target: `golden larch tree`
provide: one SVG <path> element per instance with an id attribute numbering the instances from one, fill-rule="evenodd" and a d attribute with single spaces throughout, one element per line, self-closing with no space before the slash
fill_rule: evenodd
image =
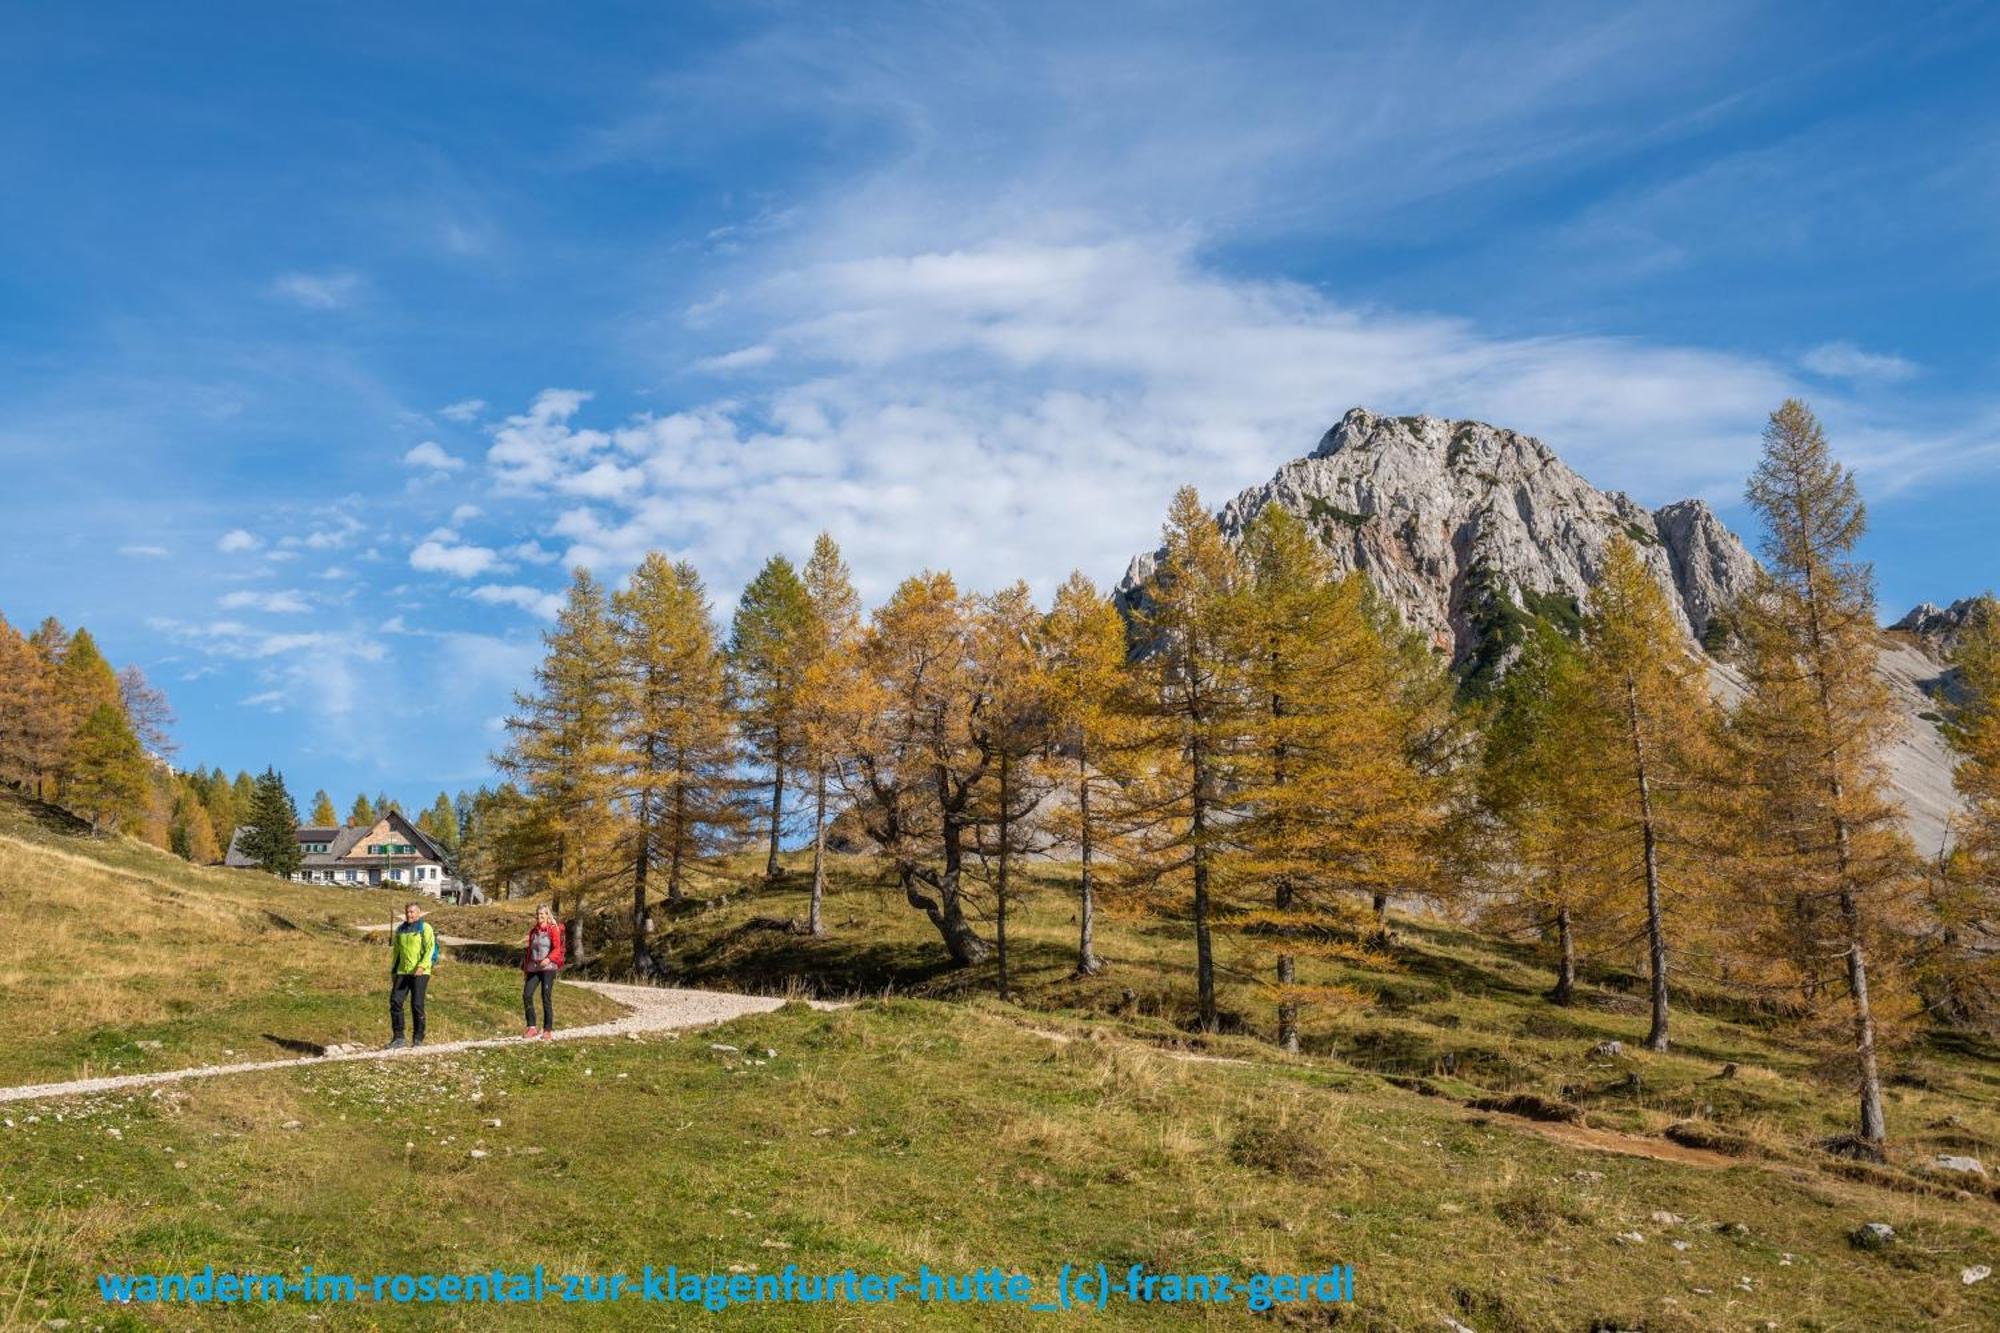
<path id="1" fill-rule="evenodd" d="M 1077 849 L 1079 864 L 1077 978 L 1098 974 L 1105 965 L 1095 949 L 1096 860 L 1116 826 L 1110 815 L 1127 730 L 1121 705 L 1127 693 L 1127 647 L 1124 621 L 1111 599 L 1101 594 L 1090 579 L 1077 570 L 1060 586 L 1039 633 L 1047 680 L 1053 749 L 1067 765 L 1067 800 L 1050 811 L 1048 824 L 1053 837 Z"/>
<path id="2" fill-rule="evenodd" d="M 623 705 L 615 722 L 618 784 L 630 822 L 633 964 L 636 975 L 649 976 L 660 970 L 647 944 L 649 875 L 656 866 L 665 870 L 667 902 L 680 902 L 689 877 L 739 836 L 745 828 L 736 769 L 739 757 L 710 603 L 698 573 L 689 562 L 671 563 L 657 551 L 646 556 L 613 601 Z"/>
<path id="3" fill-rule="evenodd" d="M 1764 524 L 1764 571 L 1734 617 L 1744 639 L 1743 666 L 1749 689 L 1731 724 L 1755 798 L 1747 804 L 1742 880 L 1761 928 L 1748 937 L 1814 1009 L 1829 995 L 1823 960 L 1842 961 L 1859 1107 L 1857 1149 L 1878 1154 L 1886 1135 L 1878 1055 L 1881 1016 L 1899 1017 L 1908 995 L 1883 983 L 1895 979 L 1914 858 L 1889 792 L 1882 756 L 1899 723 L 1877 671 L 1878 641 L 1872 567 L 1853 556 L 1867 521 L 1853 473 L 1834 458 L 1819 422 L 1803 403 L 1790 399 L 1772 415 L 1746 496 Z"/>

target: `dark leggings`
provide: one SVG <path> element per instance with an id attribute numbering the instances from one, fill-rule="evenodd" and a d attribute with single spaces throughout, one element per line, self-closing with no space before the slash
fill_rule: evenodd
<path id="1" fill-rule="evenodd" d="M 400 974 L 393 977 L 389 1004 L 392 1038 L 400 1039 L 404 1036 L 403 997 L 408 995 L 413 1027 L 413 1040 L 422 1044 L 426 1035 L 426 992 L 429 976 L 418 974 Z"/>
<path id="2" fill-rule="evenodd" d="M 553 1025 L 551 997 L 556 974 L 554 970 L 525 973 L 523 992 L 524 1022 L 525 1026 L 535 1026 L 534 994 L 539 984 L 542 1020 L 540 1026 L 544 1029 L 552 1029 Z"/>

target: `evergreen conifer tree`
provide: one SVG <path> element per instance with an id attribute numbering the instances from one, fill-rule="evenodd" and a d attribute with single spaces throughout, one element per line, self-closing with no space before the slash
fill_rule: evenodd
<path id="1" fill-rule="evenodd" d="M 265 872 L 285 879 L 300 870 L 302 858 L 297 837 L 299 824 L 296 806 L 285 785 L 283 777 L 273 768 L 269 768 L 255 780 L 244 827 L 238 841 L 238 850 L 255 861 Z"/>

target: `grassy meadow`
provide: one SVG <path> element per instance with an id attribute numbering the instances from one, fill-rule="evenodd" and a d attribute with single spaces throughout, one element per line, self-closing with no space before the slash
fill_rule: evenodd
<path id="1" fill-rule="evenodd" d="M 1099 933 L 1106 974 L 1074 980 L 1069 871 L 1040 866 L 1010 917 L 1017 1001 L 996 1001 L 992 966 L 947 970 L 931 928 L 861 860 L 842 861 L 820 941 L 784 929 L 804 916 L 804 882 L 721 881 L 660 920 L 677 979 L 691 984 L 856 997 L 834 1014 L 793 1006 L 702 1033 L 464 1052 L 417 1062 L 336 1064 L 0 1109 L 0 1326 L 187 1327 L 219 1316 L 190 1307 L 106 1307 L 93 1280 L 100 1271 L 467 1272 L 503 1267 L 635 1273 L 645 1264 L 738 1273 L 1001 1268 L 1047 1281 L 1063 1264 L 1247 1273 L 1356 1268 L 1355 1305 L 1250 1316 L 1241 1309 L 1118 1305 L 1079 1318 L 1095 1326 L 1521 1330 L 1990 1328 L 2000 1324 L 2000 1280 L 1962 1281 L 1972 1265 L 2000 1266 L 2000 1205 L 1981 1183 L 1932 1169 L 1938 1151 L 2000 1157 L 2000 1066 L 1986 1049 L 1924 1045 L 1899 1053 L 1890 1090 L 1892 1162 L 1864 1168 L 1818 1148 L 1850 1112 L 1810 1046 L 1694 995 L 1677 1012 L 1676 1054 L 1636 1053 L 1645 1024 L 1632 978 L 1597 972 L 1568 1011 L 1538 998 L 1551 979 L 1538 953 L 1432 921 L 1403 920 L 1379 964 L 1343 969 L 1351 1004 L 1311 1012 L 1302 1056 L 1274 1053 L 1253 959 L 1224 947 L 1226 1035 L 1188 1033 L 1187 947 L 1172 922 L 1109 920 Z M 50 1038 L 6 1034 L 9 1081 L 217 1057 L 217 1039 L 259 1058 L 258 1032 L 334 1028 L 351 1008 L 356 1035 L 380 1037 L 374 949 L 346 928 L 391 906 L 389 897 L 189 869 L 146 849 L 23 822 L 17 807 L 0 830 L 0 888 L 13 918 L 57 922 L 61 948 L 7 961 L 10 994 L 73 985 L 46 1013 Z M 987 1306 L 766 1307 L 728 1312 L 612 1306 L 313 1308 L 295 1302 L 236 1315 L 280 1327 L 688 1326 L 714 1318 L 753 1328 L 1045 1328 L 1055 1316 Z M 439 1024 L 512 1026 L 513 973 L 464 960 L 435 1010 Z M 439 910 L 441 930 L 511 943 L 532 905 Z M 616 980 L 621 953 L 609 919 L 587 923 L 602 974 Z M 65 982 L 63 962 L 98 950 L 117 964 L 100 979 Z M 1885 1250 L 1858 1248 L 1852 1233 L 1878 1220 L 1898 1233 Z M 231 982 L 212 940 L 259 964 Z M 128 1058 L 127 1035 L 174 1042 Z M 1590 1054 L 1606 1038 L 1626 1043 L 1616 1060 Z"/>

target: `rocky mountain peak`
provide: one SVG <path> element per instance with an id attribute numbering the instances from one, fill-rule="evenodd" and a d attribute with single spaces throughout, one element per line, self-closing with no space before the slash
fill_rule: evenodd
<path id="1" fill-rule="evenodd" d="M 1701 639 L 1717 613 L 1755 578 L 1756 562 L 1701 501 L 1681 501 L 1653 513 L 1623 494 L 1594 488 L 1537 438 L 1481 422 L 1422 416 L 1383 416 L 1358 407 L 1345 414 L 1309 455 L 1284 464 L 1270 481 L 1239 493 L 1217 515 L 1225 534 L 1236 540 L 1264 506 L 1277 503 L 1303 520 L 1342 571 L 1363 570 L 1409 624 L 1427 635 L 1476 688 L 1505 670 L 1534 620 L 1573 624 L 1601 570 L 1609 542 L 1621 535 L 1634 542 L 1672 600 L 1691 639 Z M 1130 568 L 1119 592 L 1129 605 L 1152 570 L 1155 557 L 1141 556 Z"/>
<path id="2" fill-rule="evenodd" d="M 1944 609 L 1931 602 L 1922 602 L 1889 628 L 1906 633 L 1920 640 L 1939 658 L 1948 658 L 1973 615 L 1978 599 L 1968 597 L 1954 602 Z"/>

